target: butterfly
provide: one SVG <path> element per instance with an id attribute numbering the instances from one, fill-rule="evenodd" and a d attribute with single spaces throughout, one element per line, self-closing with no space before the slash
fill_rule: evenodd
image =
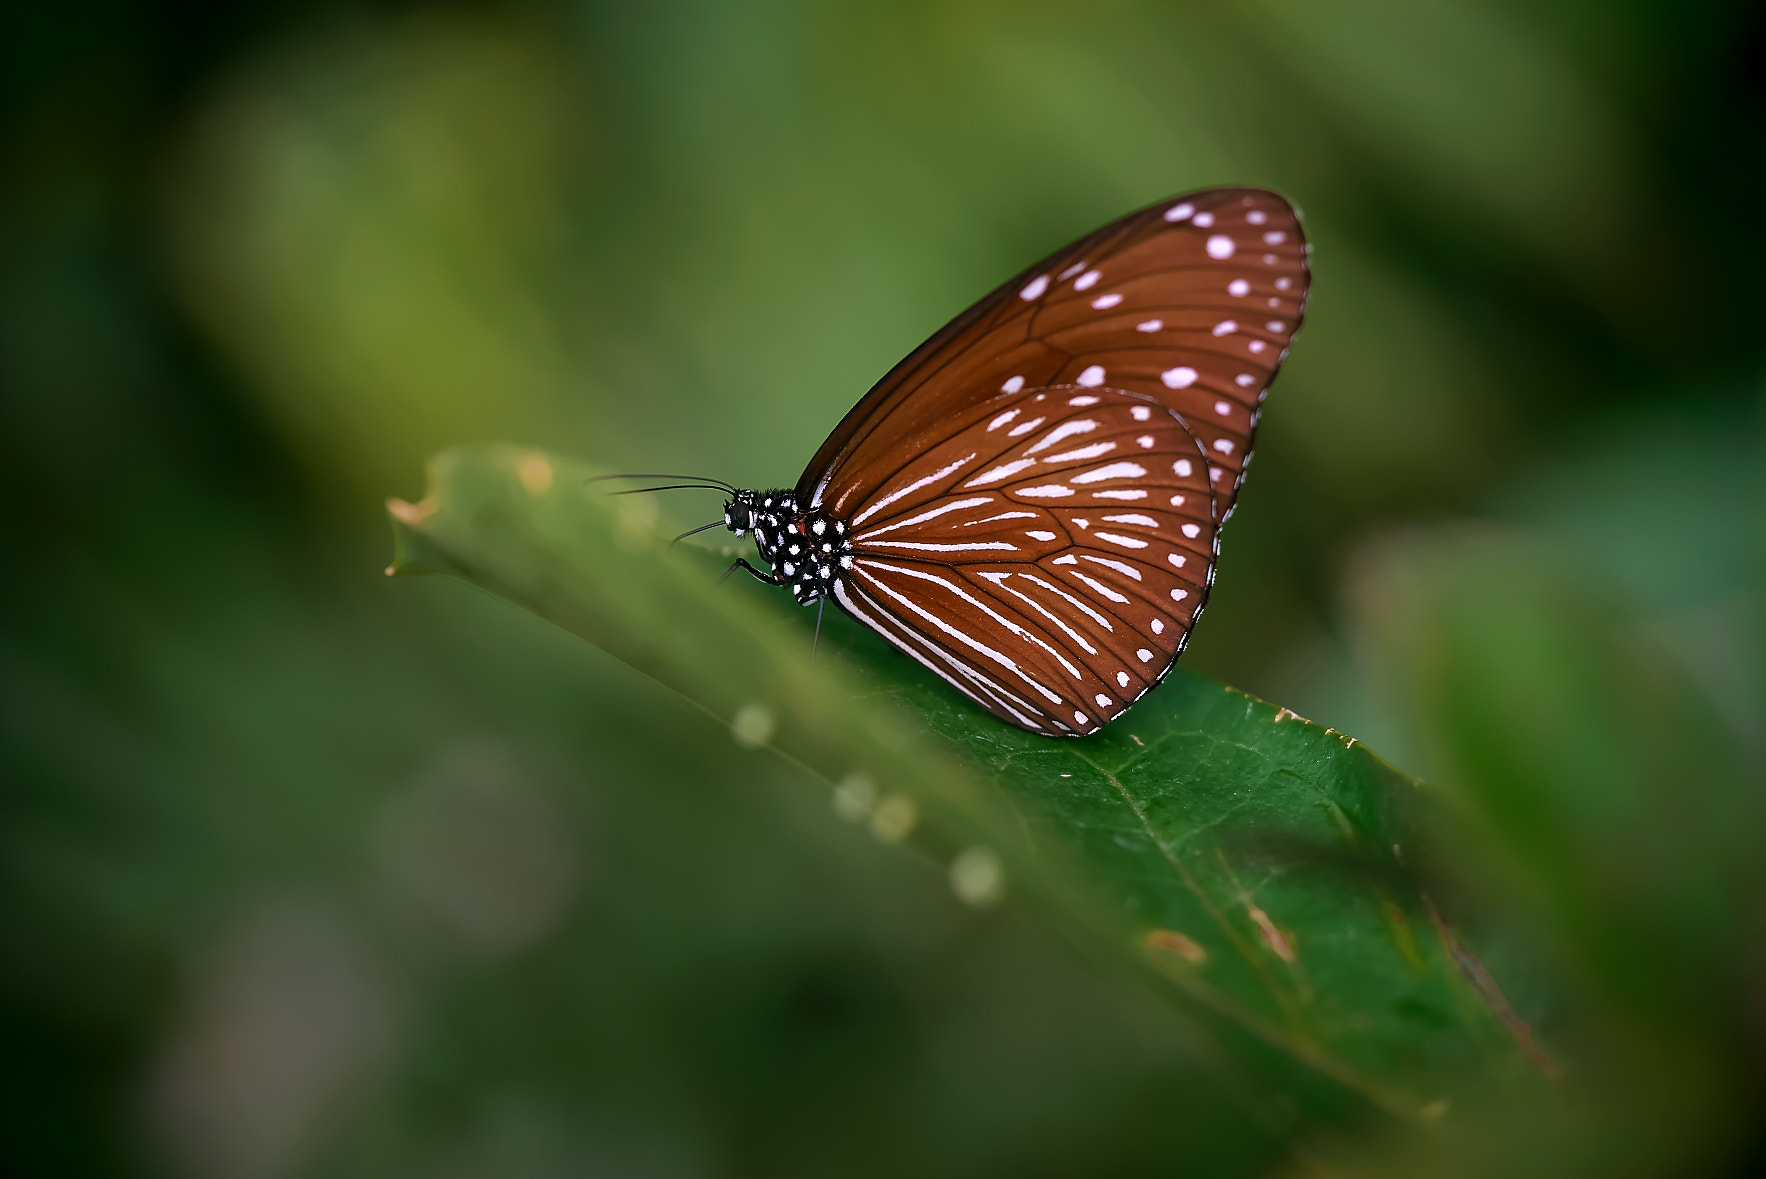
<path id="1" fill-rule="evenodd" d="M 897 365 L 856 404 L 817 451 L 793 489 L 752 490 L 716 483 L 728 496 L 721 525 L 741 537 L 751 532 L 765 571 L 741 559 L 734 565 L 818 608 L 830 600 L 984 709 L 1029 731 L 1054 736 L 1088 736 L 1112 721 L 1161 680 L 1183 650 L 1213 585 L 1221 532 L 1245 475 L 1263 402 L 1305 314 L 1310 282 L 1307 246 L 1295 208 L 1272 191 L 1221 187 L 1172 198 L 1123 217 L 1046 258 L 985 296 Z"/>

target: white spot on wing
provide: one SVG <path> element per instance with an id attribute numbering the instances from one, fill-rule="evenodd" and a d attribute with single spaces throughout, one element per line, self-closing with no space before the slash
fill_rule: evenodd
<path id="1" fill-rule="evenodd" d="M 1136 324 L 1136 330 L 1145 333 L 1152 333 L 1157 332 L 1162 329 L 1163 325 L 1162 321 L 1158 319 L 1153 319 Z"/>
<path id="2" fill-rule="evenodd" d="M 1164 219 L 1169 222 L 1180 222 L 1192 216 L 1195 210 L 1191 203 L 1185 202 L 1173 206 L 1164 212 Z"/>
<path id="3" fill-rule="evenodd" d="M 1143 662 L 1150 662 L 1153 657 L 1153 652 L 1143 648 L 1136 651 L 1137 657 Z"/>
<path id="4" fill-rule="evenodd" d="M 1161 380 L 1167 387 L 1175 389 L 1185 388 L 1195 383 L 1199 375 L 1196 369 L 1186 366 L 1178 366 L 1161 373 Z"/>
<path id="5" fill-rule="evenodd" d="M 1273 230 L 1263 234 L 1263 240 L 1265 244 L 1273 246 L 1281 244 L 1286 241 L 1287 236 L 1284 232 L 1277 230 Z"/>
<path id="6" fill-rule="evenodd" d="M 1232 406 L 1226 401 L 1222 400 L 1215 403 L 1214 409 L 1217 414 L 1224 416 L 1230 416 Z"/>
<path id="7" fill-rule="evenodd" d="M 1141 573 L 1132 566 L 1122 562 L 1085 553 L 1084 559 L 1091 562 L 1105 566 L 1123 574 L 1137 581 L 1142 580 Z"/>
<path id="8" fill-rule="evenodd" d="M 1119 687 L 1126 688 L 1130 681 L 1129 675 L 1124 671 L 1118 671 L 1116 677 Z"/>
<path id="9" fill-rule="evenodd" d="M 1170 591 L 1171 598 L 1175 601 L 1181 601 L 1189 595 L 1187 590 L 1175 588 Z"/>
<path id="10" fill-rule="evenodd" d="M 1200 532 L 1199 526 L 1193 523 L 1186 523 L 1182 525 L 1181 530 L 1186 537 L 1193 539 L 1199 536 Z"/>
<path id="11" fill-rule="evenodd" d="M 1002 384 L 1001 391 L 1008 394 L 1014 394 L 1020 391 L 1025 385 L 1025 380 L 1023 376 L 1019 375 L 1014 375 Z"/>
<path id="12" fill-rule="evenodd" d="M 1235 297 L 1242 297 L 1248 294 L 1250 289 L 1249 283 L 1245 280 L 1241 278 L 1230 282 L 1227 289 L 1229 294 Z"/>
<path id="13" fill-rule="evenodd" d="M 1048 464 L 1089 460 L 1110 452 L 1115 449 L 1117 444 L 1112 441 L 1104 441 L 1056 455 L 1047 456 L 1042 461 Z"/>
<path id="14" fill-rule="evenodd" d="M 1046 274 L 1035 277 L 1020 291 L 1019 296 L 1024 301 L 1033 301 L 1041 297 L 1046 291 L 1049 285 L 1049 278 Z"/>
<path id="15" fill-rule="evenodd" d="M 1019 437 L 1032 431 L 1042 424 L 1047 418 L 1040 417 L 1028 420 L 1008 431 L 1008 437 Z"/>
<path id="16" fill-rule="evenodd" d="M 1147 473 L 1144 467 L 1132 462 L 1118 462 L 1070 477 L 1072 482 L 1084 484 L 1121 478 L 1144 478 Z"/>
<path id="17" fill-rule="evenodd" d="M 1034 498 L 1062 498 L 1075 494 L 1071 488 L 1058 484 L 1019 489 L 1015 494 L 1022 496 Z"/>
<path id="18" fill-rule="evenodd" d="M 1034 457 L 1006 462 L 986 471 L 962 485 L 966 488 L 981 486 L 1003 480 L 1023 470 L 1036 465 L 1037 461 Z"/>
<path id="19" fill-rule="evenodd" d="M 1148 547 L 1148 542 L 1139 539 L 1102 531 L 1092 533 L 1098 538 L 1125 548 L 1142 549 Z"/>
<path id="20" fill-rule="evenodd" d="M 1193 468 L 1189 459 L 1180 459 L 1175 461 L 1173 467 L 1174 473 L 1181 477 L 1189 477 L 1192 473 Z"/>
<path id="21" fill-rule="evenodd" d="M 1026 532 L 1026 535 L 1041 542 L 1046 542 L 1055 540 L 1058 534 L 1044 530 L 1031 530 Z"/>
<path id="22" fill-rule="evenodd" d="M 1095 285 L 1101 279 L 1101 272 L 1095 269 L 1088 271 L 1075 279 L 1073 285 L 1075 290 L 1081 291 L 1086 290 Z"/>
<path id="23" fill-rule="evenodd" d="M 1236 249 L 1231 238 L 1224 235 L 1214 235 L 1207 239 L 1205 247 L 1207 253 L 1211 258 L 1222 261 L 1231 257 Z"/>
<path id="24" fill-rule="evenodd" d="M 1218 338 L 1231 334 L 1238 330 L 1238 325 L 1234 320 L 1228 319 L 1217 323 L 1212 330 L 1212 335 Z"/>
<path id="25" fill-rule="evenodd" d="M 1118 293 L 1111 293 L 1100 296 L 1090 304 L 1094 309 L 1105 310 L 1112 308 L 1123 302 L 1123 296 Z"/>
<path id="26" fill-rule="evenodd" d="M 1155 634 L 1162 634 L 1165 625 L 1161 619 L 1153 618 L 1150 624 L 1151 628 Z"/>
<path id="27" fill-rule="evenodd" d="M 1208 228 L 1213 226 L 1215 221 L 1214 215 L 1210 212 L 1205 211 L 1196 215 L 1193 220 L 1193 224 L 1202 228 Z"/>
<path id="28" fill-rule="evenodd" d="M 1233 454 L 1234 446 L 1230 440 L 1223 438 L 1219 438 L 1213 443 L 1214 449 L 1223 454 Z"/>
<path id="29" fill-rule="evenodd" d="M 1088 433 L 1097 428 L 1098 423 L 1091 419 L 1078 419 L 1063 423 L 1052 430 L 1044 437 L 1025 451 L 1026 455 L 1035 454 L 1052 446 L 1068 437 L 1084 433 Z"/>
<path id="30" fill-rule="evenodd" d="M 1141 405 L 1136 405 L 1131 408 L 1131 415 L 1135 421 L 1139 421 L 1143 422 L 1149 420 L 1151 416 L 1151 410 L 1147 406 Z"/>
<path id="31" fill-rule="evenodd" d="M 1020 413 L 1020 409 L 1014 408 L 999 415 L 989 423 L 987 430 L 990 432 L 1011 421 Z"/>
<path id="32" fill-rule="evenodd" d="M 1248 373 L 1240 373 L 1235 378 L 1235 383 L 1242 388 L 1247 388 L 1257 383 L 1255 375 Z"/>
<path id="33" fill-rule="evenodd" d="M 1098 365 L 1092 365 L 1084 369 L 1077 379 L 1076 383 L 1083 387 L 1095 387 L 1103 384 L 1106 375 L 1103 367 Z"/>
<path id="34" fill-rule="evenodd" d="M 1253 210 L 1247 213 L 1246 218 L 1247 222 L 1254 225 L 1259 225 L 1264 224 L 1267 220 L 1267 214 L 1261 210 Z"/>
<path id="35" fill-rule="evenodd" d="M 1124 514 L 1107 516 L 1103 517 L 1106 522 L 1124 524 L 1130 524 L 1157 529 L 1158 523 L 1154 518 L 1138 513 Z"/>

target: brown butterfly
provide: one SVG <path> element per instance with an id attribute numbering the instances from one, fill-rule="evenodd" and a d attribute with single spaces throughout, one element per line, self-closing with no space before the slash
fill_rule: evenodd
<path id="1" fill-rule="evenodd" d="M 741 537 L 751 529 L 768 572 L 737 562 L 761 581 L 789 587 L 800 604 L 829 599 L 993 714 L 1033 732 L 1065 736 L 1094 734 L 1160 681 L 1184 647 L 1214 579 L 1220 529 L 1233 510 L 1264 400 L 1304 316 L 1310 282 L 1306 246 L 1296 211 L 1281 196 L 1259 189 L 1225 188 L 1192 193 L 1132 213 L 1056 253 L 990 293 L 897 365 L 849 412 L 814 456 L 794 489 L 755 491 L 731 488 L 722 524 Z"/>

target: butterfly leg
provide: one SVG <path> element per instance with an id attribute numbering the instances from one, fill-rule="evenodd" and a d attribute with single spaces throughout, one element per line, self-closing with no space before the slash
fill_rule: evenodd
<path id="1" fill-rule="evenodd" d="M 765 584 L 776 586 L 783 584 L 783 580 L 777 573 L 763 573 L 751 565 L 744 558 L 738 558 L 725 572 L 719 579 L 719 585 L 739 568 L 746 570 L 756 579 Z"/>

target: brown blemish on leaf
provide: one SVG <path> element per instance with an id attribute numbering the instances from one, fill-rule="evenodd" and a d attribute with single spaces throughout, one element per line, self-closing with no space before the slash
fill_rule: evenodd
<path id="1" fill-rule="evenodd" d="M 551 464 L 542 454 L 535 452 L 522 461 L 517 471 L 518 477 L 524 489 L 531 495 L 537 496 L 549 490 L 552 485 L 554 476 Z"/>
<path id="2" fill-rule="evenodd" d="M 1446 922 L 1430 897 L 1424 895 L 1423 900 L 1435 932 L 1461 977 L 1479 998 L 1504 1025 L 1528 1059 L 1551 1081 L 1560 1081 L 1564 1070 L 1538 1043 L 1530 1026 L 1513 1009 L 1494 977 L 1473 951 L 1460 940 L 1454 930 Z"/>
<path id="3" fill-rule="evenodd" d="M 1263 939 L 1272 951 L 1285 962 L 1290 963 L 1296 961 L 1297 953 L 1289 936 L 1275 924 L 1261 908 L 1254 905 L 1247 905 L 1248 914 L 1257 927 Z"/>
<path id="4" fill-rule="evenodd" d="M 430 496 L 414 504 L 395 497 L 387 500 L 387 508 L 389 513 L 402 522 L 410 526 L 416 526 L 436 512 L 438 505 L 434 497 Z"/>
<path id="5" fill-rule="evenodd" d="M 1185 935 L 1176 931 L 1164 929 L 1149 930 L 1144 939 L 1145 945 L 1150 950 L 1175 954 L 1194 964 L 1199 965 L 1207 960 L 1207 951 L 1197 942 Z"/>

